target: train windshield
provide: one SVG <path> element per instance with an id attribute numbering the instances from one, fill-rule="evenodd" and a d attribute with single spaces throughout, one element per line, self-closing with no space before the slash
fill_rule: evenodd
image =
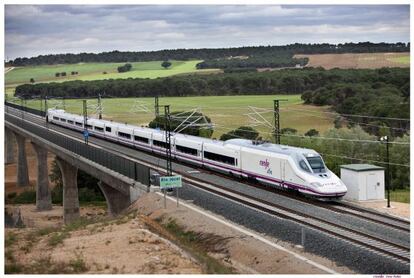
<path id="1" fill-rule="evenodd" d="M 326 169 L 323 161 L 321 157 L 317 156 L 313 156 L 315 157 L 308 157 L 306 158 L 314 173 L 322 173 L 326 172 Z"/>

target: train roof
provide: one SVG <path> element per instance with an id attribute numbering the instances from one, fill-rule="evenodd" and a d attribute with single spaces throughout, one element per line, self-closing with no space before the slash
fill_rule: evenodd
<path id="1" fill-rule="evenodd" d="M 171 133 L 176 138 L 184 138 L 201 142 L 206 143 L 218 144 L 223 146 L 228 144 L 243 147 L 275 153 L 288 155 L 290 156 L 295 154 L 312 155 L 319 155 L 315 150 L 284 145 L 281 145 L 269 143 L 261 143 L 255 144 L 253 141 L 245 139 L 231 139 L 224 141 L 190 135 L 183 134 L 179 133 Z M 98 120 L 105 124 L 118 125 L 119 127 L 126 128 L 146 130 L 150 130 L 151 132 L 160 134 L 164 134 L 165 130 L 155 129 L 145 127 L 135 126 L 135 125 L 116 122 L 105 120 L 101 120 L 94 118 L 89 118 L 87 119 L 93 121 Z M 79 117 L 83 116 L 65 112 L 65 110 L 59 109 L 50 109 L 48 110 L 60 114 L 64 114 L 68 116 Z"/>
<path id="2" fill-rule="evenodd" d="M 289 146 L 270 143 L 261 143 L 255 144 L 254 141 L 245 139 L 230 139 L 226 141 L 225 140 L 225 144 L 231 144 L 235 145 L 249 148 L 253 149 L 262 150 L 268 152 L 289 155 L 297 154 L 310 155 L 308 154 L 315 155 L 319 155 L 315 150 L 303 148 Z"/>
<path id="3" fill-rule="evenodd" d="M 97 120 L 105 124 L 113 125 L 117 125 L 122 128 L 128 128 L 135 129 L 148 130 L 154 133 L 163 134 L 165 133 L 165 131 L 160 129 L 156 129 L 129 124 L 122 123 L 118 122 L 110 121 L 102 119 L 100 120 L 95 118 L 89 117 L 88 118 L 88 122 L 91 121 L 92 123 Z M 224 145 L 225 142 L 218 140 L 190 135 L 178 133 L 173 133 L 172 131 L 172 136 L 180 138 L 185 138 L 191 140 L 195 140 L 208 143 L 214 143 Z M 62 109 L 50 109 L 48 110 L 58 114 L 63 114 L 67 116 L 76 117 L 83 117 L 83 116 L 66 112 Z"/>

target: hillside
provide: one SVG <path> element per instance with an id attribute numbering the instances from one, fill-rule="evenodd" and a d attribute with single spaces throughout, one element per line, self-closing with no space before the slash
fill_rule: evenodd
<path id="1" fill-rule="evenodd" d="M 45 65 L 21 67 L 17 67 L 6 72 L 5 79 L 6 87 L 13 87 L 20 84 L 29 83 L 31 78 L 35 79 L 35 83 L 44 82 L 61 82 L 73 80 L 91 80 L 114 79 L 139 78 L 153 78 L 164 77 L 179 74 L 197 72 L 203 72 L 203 70 L 197 70 L 196 65 L 201 61 L 197 60 L 192 60 L 188 61 L 171 61 L 172 65 L 168 69 L 164 69 L 161 65 L 162 61 L 140 62 L 132 63 L 132 70 L 124 73 L 118 73 L 116 69 L 126 63 L 85 63 L 71 64 Z M 55 77 L 55 73 L 66 72 L 66 76 Z M 70 72 L 78 72 L 74 76 Z"/>
<path id="2" fill-rule="evenodd" d="M 365 53 L 325 54 L 301 54 L 293 56 L 296 58 L 308 58 L 309 61 L 306 67 L 322 67 L 326 69 L 340 68 L 343 69 L 376 69 L 384 67 L 401 67 L 403 68 L 410 67 L 410 52 L 405 52 L 393 53 L 385 52 L 383 53 Z"/>

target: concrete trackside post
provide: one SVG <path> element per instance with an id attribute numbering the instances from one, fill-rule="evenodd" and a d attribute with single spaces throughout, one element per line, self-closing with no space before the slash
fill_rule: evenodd
<path id="1" fill-rule="evenodd" d="M 37 176 L 36 199 L 36 207 L 38 211 L 48 210 L 52 209 L 51 194 L 49 187 L 48 173 L 47 154 L 47 150 L 33 143 L 32 144 L 33 148 L 37 155 Z"/>
<path id="2" fill-rule="evenodd" d="M 114 216 L 120 213 L 125 209 L 131 204 L 130 196 L 121 192 L 101 181 L 99 181 L 98 184 L 105 197 L 108 207 L 108 214 Z"/>
<path id="3" fill-rule="evenodd" d="M 18 152 L 17 179 L 17 186 L 23 187 L 28 186 L 29 186 L 29 180 L 28 169 L 26 153 L 25 146 L 25 137 L 19 134 L 14 132 L 18 147 Z"/>
<path id="4" fill-rule="evenodd" d="M 10 129 L 6 128 L 5 129 L 5 153 L 4 151 L 5 159 L 5 164 L 11 164 L 15 162 L 14 147 L 15 141 L 13 133 Z"/>
<path id="5" fill-rule="evenodd" d="M 78 192 L 77 181 L 77 176 L 78 168 L 59 158 L 56 159 L 56 160 L 62 174 L 63 184 L 63 209 L 64 213 L 63 214 L 64 224 L 69 224 L 76 220 L 80 217 L 79 204 Z"/>

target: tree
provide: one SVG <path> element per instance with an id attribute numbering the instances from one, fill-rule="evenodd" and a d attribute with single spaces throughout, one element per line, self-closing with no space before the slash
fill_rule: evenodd
<path id="1" fill-rule="evenodd" d="M 101 201 L 105 201 L 105 198 L 98 185 L 99 180 L 90 175 L 82 170 L 78 170 L 77 181 L 79 192 L 79 201 L 82 202 Z M 51 181 L 55 186 L 52 190 L 51 194 L 53 203 L 63 203 L 63 181 L 61 171 L 55 159 L 52 163 L 51 172 L 49 176 Z"/>
<path id="2" fill-rule="evenodd" d="M 190 127 L 190 123 L 197 124 L 205 124 L 207 125 L 211 123 L 211 119 L 201 113 L 197 112 L 193 113 L 192 111 L 186 112 L 179 111 L 177 112 L 171 112 L 171 120 L 170 124 L 172 132 L 179 126 L 180 133 L 208 138 L 210 138 L 213 132 L 213 129 L 209 127 L 191 126 Z M 165 122 L 165 116 L 161 115 L 152 120 L 149 124 L 149 128 L 159 128 L 164 130 Z M 185 129 L 181 129 L 185 127 Z M 182 122 L 185 121 L 185 123 Z"/>
<path id="3" fill-rule="evenodd" d="M 61 72 L 60 75 L 62 76 L 66 76 L 66 72 Z"/>
<path id="4" fill-rule="evenodd" d="M 170 67 L 172 64 L 171 62 L 167 61 L 163 61 L 161 65 L 163 67 L 166 69 Z"/>
<path id="5" fill-rule="evenodd" d="M 297 130 L 296 129 L 287 127 L 288 128 L 282 128 L 280 132 L 282 133 L 280 134 L 296 134 L 297 132 Z"/>
<path id="6" fill-rule="evenodd" d="M 338 129 L 342 127 L 342 120 L 341 116 L 336 116 L 334 122 L 334 126 L 337 130 Z"/>
<path id="7" fill-rule="evenodd" d="M 132 69 L 132 65 L 129 63 L 124 64 L 126 65 L 121 66 L 120 65 L 117 69 L 119 73 L 126 72 L 130 71 Z"/>
<path id="8" fill-rule="evenodd" d="M 36 83 L 35 82 L 34 78 L 30 78 L 30 82 L 32 83 Z"/>
<path id="9" fill-rule="evenodd" d="M 319 131 L 318 131 L 315 129 L 311 129 L 309 130 L 303 135 L 311 137 L 313 136 L 317 136 L 319 135 Z"/>
<path id="10" fill-rule="evenodd" d="M 259 135 L 258 131 L 257 131 L 251 127 L 245 126 L 241 126 L 236 129 L 229 132 L 221 135 L 220 140 L 225 141 L 231 139 L 235 139 L 239 138 L 251 140 L 255 140 L 257 139 Z"/>
<path id="11" fill-rule="evenodd" d="M 60 77 L 60 73 L 58 71 L 56 74 L 55 72 L 55 77 Z"/>

